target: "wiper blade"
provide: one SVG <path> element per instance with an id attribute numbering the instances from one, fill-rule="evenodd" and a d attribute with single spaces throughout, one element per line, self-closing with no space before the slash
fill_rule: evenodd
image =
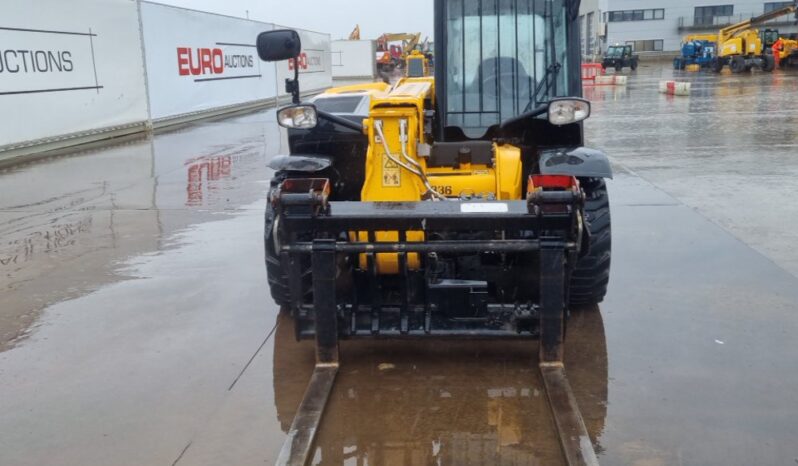
<path id="1" fill-rule="evenodd" d="M 552 87 L 549 82 L 551 80 L 556 81 L 562 68 L 562 64 L 558 62 L 553 62 L 547 69 L 545 74 L 537 86 L 527 105 L 522 113 L 529 112 L 533 106 L 540 101 L 538 97 L 545 87 L 547 91 Z"/>

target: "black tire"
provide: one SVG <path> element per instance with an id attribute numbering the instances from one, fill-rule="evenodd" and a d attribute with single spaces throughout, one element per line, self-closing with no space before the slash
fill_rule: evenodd
<path id="1" fill-rule="evenodd" d="M 288 273 L 282 267 L 281 259 L 276 252 L 275 231 L 275 213 L 270 202 L 267 202 L 265 213 L 264 232 L 264 245 L 267 279 L 271 295 L 273 299 L 283 312 L 289 310 L 291 303 L 291 298 Z M 302 265 L 302 285 L 306 295 L 312 293 L 311 280 L 311 271 L 309 263 Z M 277 172 L 271 182 L 272 191 L 286 178 L 285 173 Z"/>
<path id="2" fill-rule="evenodd" d="M 742 56 L 736 56 L 731 59 L 730 68 L 733 73 L 741 73 L 746 70 L 745 60 Z"/>
<path id="3" fill-rule="evenodd" d="M 636 71 L 638 67 L 638 63 L 635 59 L 635 61 L 632 61 L 631 65 L 631 69 L 632 71 Z"/>
<path id="4" fill-rule="evenodd" d="M 274 212 L 270 204 L 267 204 L 265 216 L 264 241 L 265 257 L 268 284 L 270 289 L 271 295 L 276 304 L 282 308 L 287 308 L 290 304 L 290 290 L 288 284 L 288 276 L 284 272 L 282 268 L 280 258 L 276 253 L 274 233 Z"/>
<path id="5" fill-rule="evenodd" d="M 717 58 L 713 58 L 710 63 L 710 66 L 713 72 L 718 73 L 722 72 L 722 71 L 724 67 L 724 62 L 721 60 Z"/>
<path id="6" fill-rule="evenodd" d="M 772 72 L 775 70 L 776 66 L 775 59 L 773 55 L 767 55 L 767 54 L 762 57 L 763 63 L 762 71 L 767 72 Z"/>
<path id="7" fill-rule="evenodd" d="M 623 69 L 623 66 L 621 65 L 615 65 L 615 68 L 616 74 L 619 73 L 621 73 Z"/>
<path id="8" fill-rule="evenodd" d="M 605 181 L 601 179 L 592 178 L 581 181 L 587 197 L 585 207 L 586 227 L 590 234 L 590 245 L 588 254 L 580 258 L 572 273 L 569 291 L 569 301 L 571 305 L 586 306 L 595 305 L 602 302 L 606 294 L 610 276 L 612 238 L 611 233 L 611 217 L 609 197 Z"/>

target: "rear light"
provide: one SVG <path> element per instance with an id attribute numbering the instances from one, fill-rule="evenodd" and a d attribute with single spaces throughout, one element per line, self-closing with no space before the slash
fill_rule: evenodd
<path id="1" fill-rule="evenodd" d="M 530 193 L 540 190 L 565 190 L 580 189 L 579 181 L 575 177 L 560 175 L 531 175 L 528 184 L 527 192 Z"/>

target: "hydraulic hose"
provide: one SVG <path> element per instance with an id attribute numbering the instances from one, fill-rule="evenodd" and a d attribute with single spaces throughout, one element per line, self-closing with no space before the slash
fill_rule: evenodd
<path id="1" fill-rule="evenodd" d="M 382 128 L 382 121 L 375 121 L 375 128 L 382 142 L 385 154 L 390 160 L 419 178 L 427 189 L 427 194 L 431 195 L 433 199 L 440 200 L 448 200 L 434 190 L 424 174 L 420 165 L 406 154 L 405 125 L 400 125 L 400 136 L 402 139 L 402 147 L 403 157 L 411 162 L 413 166 L 409 165 L 402 161 L 392 154 L 389 147 Z"/>

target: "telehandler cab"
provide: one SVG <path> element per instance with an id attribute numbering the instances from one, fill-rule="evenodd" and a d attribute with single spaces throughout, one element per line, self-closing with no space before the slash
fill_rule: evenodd
<path id="1" fill-rule="evenodd" d="M 578 22 L 579 0 L 435 0 L 435 77 L 403 78 L 394 85 L 370 84 L 332 90 L 311 103 L 300 103 L 298 75 L 286 83 L 295 103 L 278 111 L 278 123 L 288 129 L 290 155 L 276 157 L 269 166 L 276 171 L 266 211 L 265 242 L 268 279 L 273 298 L 293 317 L 297 338 L 316 338 L 317 366 L 278 463 L 303 465 L 312 455 L 312 442 L 337 372 L 339 339 L 380 338 L 540 339 L 540 365 L 565 457 L 570 464 L 598 464 L 561 361 L 569 306 L 594 306 L 604 298 L 610 276 L 610 213 L 605 179 L 612 176 L 610 164 L 604 153 L 584 147 L 582 123 L 590 116 L 590 103 L 582 99 Z M 266 61 L 288 60 L 301 53 L 300 38 L 293 30 L 263 32 L 256 41 L 260 58 Z"/>

